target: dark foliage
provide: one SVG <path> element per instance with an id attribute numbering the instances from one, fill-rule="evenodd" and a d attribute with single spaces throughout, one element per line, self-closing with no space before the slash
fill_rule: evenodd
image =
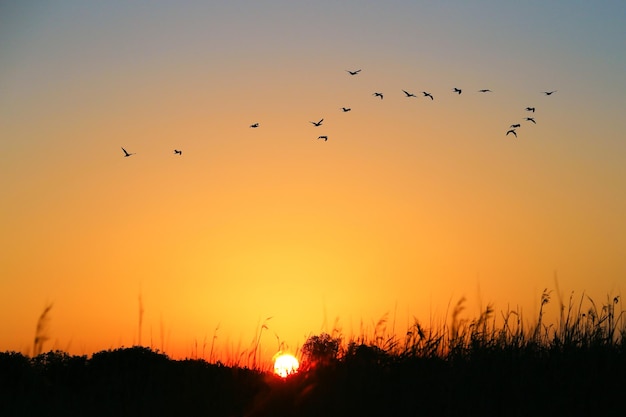
<path id="1" fill-rule="evenodd" d="M 326 333 L 322 333 L 322 334 L 309 337 L 302 347 L 303 363 L 303 368 L 304 370 L 318 366 L 328 366 L 335 362 L 338 358 L 339 350 L 341 342 L 341 338 L 334 338 Z"/>
<path id="2" fill-rule="evenodd" d="M 351 343 L 342 357 L 338 357 L 333 339 L 316 338 L 323 357 L 333 359 L 283 380 L 254 370 L 228 367 L 199 360 L 172 360 L 160 353 L 140 347 L 98 352 L 89 359 L 84 356 L 70 356 L 62 352 L 49 352 L 30 358 L 11 352 L 0 353 L 0 416 L 172 416 L 176 415 L 215 416 L 404 416 L 534 416 L 623 414 L 624 406 L 620 399 L 626 387 L 626 356 L 621 344 L 563 350 L 512 349 L 501 346 L 475 350 L 466 355 L 452 358 L 405 356 L 392 355 L 375 346 Z"/>
<path id="3" fill-rule="evenodd" d="M 0 353 L 0 416 L 158 416 L 195 415 L 220 416 L 242 415 L 255 396 L 264 391 L 263 374 L 248 369 L 230 368 L 197 360 L 174 361 L 162 354 L 140 347 L 98 352 L 92 358 L 69 356 L 62 352 L 51 352 L 42 354 L 30 359 L 16 353 Z"/>

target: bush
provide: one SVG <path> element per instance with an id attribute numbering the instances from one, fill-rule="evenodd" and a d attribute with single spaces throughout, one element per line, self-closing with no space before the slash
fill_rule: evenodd
<path id="1" fill-rule="evenodd" d="M 341 342 L 341 338 L 335 338 L 326 333 L 322 333 L 322 334 L 309 337 L 302 347 L 303 362 L 302 366 L 304 370 L 320 366 L 326 366 L 336 362 L 338 359 Z"/>

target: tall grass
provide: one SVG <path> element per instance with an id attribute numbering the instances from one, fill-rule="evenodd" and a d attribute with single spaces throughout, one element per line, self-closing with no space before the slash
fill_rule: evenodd
<path id="1" fill-rule="evenodd" d="M 41 410 L 66 410 L 69 404 L 80 404 L 75 415 L 97 415 L 94 411 L 108 410 L 109 415 L 162 415 L 173 414 L 271 416 L 408 416 L 478 416 L 624 415 L 621 399 L 626 381 L 626 322 L 620 296 L 609 296 L 601 303 L 597 303 L 584 293 L 578 297 L 573 293 L 565 300 L 545 289 L 534 319 L 526 321 L 520 309 L 497 311 L 491 303 L 482 308 L 475 317 L 467 317 L 465 297 L 451 306 L 442 323 L 425 325 L 415 317 L 404 334 L 398 334 L 394 320 L 387 313 L 367 327 L 362 323 L 359 336 L 345 338 L 337 322 L 330 333 L 311 336 L 300 348 L 303 369 L 284 380 L 267 374 L 270 368 L 259 360 L 264 334 L 271 331 L 268 318 L 258 321 L 253 339 L 247 348 L 237 344 L 224 362 L 206 363 L 204 345 L 200 360 L 197 344 L 195 358 L 172 362 L 164 355 L 139 346 L 94 354 L 91 358 L 72 358 L 57 352 L 41 353 L 41 346 L 47 337 L 46 326 L 51 305 L 46 307 L 38 323 L 34 358 L 29 359 L 0 353 L 0 386 L 5 386 L 5 399 L 0 389 L 0 415 L 39 415 Z M 546 310 L 555 297 L 558 301 L 558 313 L 553 323 L 548 320 Z M 219 326 L 215 328 L 208 358 L 210 362 L 216 359 L 214 344 Z M 279 350 L 283 345 L 275 334 Z"/>
<path id="2" fill-rule="evenodd" d="M 566 303 L 559 298 L 559 313 L 555 324 L 546 321 L 546 307 L 552 300 L 552 293 L 546 289 L 542 294 L 537 316 L 534 321 L 525 321 L 522 312 L 518 310 L 506 310 L 496 314 L 493 305 L 489 304 L 474 318 L 464 318 L 466 298 L 461 298 L 453 307 L 448 321 L 438 326 L 425 326 L 415 317 L 403 337 L 387 329 L 387 314 L 374 324 L 369 335 L 365 334 L 362 324 L 359 337 L 346 338 L 336 330 L 326 338 L 339 343 L 336 360 L 346 359 L 357 352 L 357 347 L 365 347 L 388 360 L 398 360 L 416 358 L 437 358 L 447 360 L 467 359 L 473 356 L 504 351 L 519 355 L 523 354 L 542 355 L 548 353 L 564 353 L 575 350 L 604 349 L 616 349 L 623 352 L 626 345 L 626 322 L 620 296 L 608 296 L 605 303 L 598 305 L 584 293 L 577 299 L 571 294 Z M 303 355 L 302 360 L 313 362 L 319 359 L 312 355 Z M 308 347 L 308 352 L 324 351 Z M 320 362 L 328 363 L 328 358 L 321 358 Z"/>
<path id="3" fill-rule="evenodd" d="M 425 324 L 415 317 L 404 334 L 396 331 L 395 315 L 390 324 L 388 312 L 368 326 L 362 322 L 358 336 L 345 337 L 337 319 L 329 335 L 318 339 L 337 342 L 338 349 L 331 349 L 335 354 L 335 361 L 354 354 L 356 347 L 366 347 L 389 359 L 427 358 L 456 359 L 490 351 L 505 350 L 512 352 L 559 352 L 577 349 L 612 348 L 624 350 L 626 346 L 626 322 L 621 297 L 608 295 L 603 303 L 597 303 L 584 292 L 578 297 L 572 292 L 566 301 L 558 294 L 558 312 L 555 322 L 549 322 L 546 317 L 547 306 L 553 301 L 553 292 L 545 289 L 541 295 L 539 307 L 534 320 L 526 320 L 521 310 L 517 309 L 496 312 L 492 304 L 488 304 L 473 318 L 466 316 L 466 298 L 462 298 L 449 307 L 443 321 L 436 324 Z M 217 344 L 219 325 L 215 328 L 210 343 L 205 339 L 200 350 L 197 340 L 191 351 L 191 358 L 229 366 L 261 370 L 271 369 L 272 365 L 261 359 L 263 334 L 270 330 L 268 323 L 273 317 L 268 317 L 258 323 L 253 337 L 248 347 L 239 345 L 220 349 Z M 49 325 L 52 304 L 48 304 L 38 318 L 33 346 L 33 357 L 42 354 L 45 343 L 50 339 Z M 143 318 L 143 300 L 140 292 L 138 299 L 138 341 L 141 342 Z M 313 360 L 301 346 L 295 346 L 295 352 L 301 361 Z M 283 350 L 284 344 L 275 332 L 278 350 Z M 161 352 L 165 351 L 163 332 L 161 327 Z M 326 351 L 309 347 L 308 352 Z"/>
<path id="4" fill-rule="evenodd" d="M 44 343 L 50 339 L 49 333 L 49 324 L 50 320 L 49 313 L 52 308 L 53 304 L 49 304 L 45 306 L 43 311 L 39 317 L 37 322 L 34 341 L 33 346 L 33 356 L 37 356 L 43 352 L 43 347 Z"/>
<path id="5" fill-rule="evenodd" d="M 445 360 L 462 360 L 473 356 L 505 351 L 515 355 L 540 355 L 576 350 L 608 348 L 622 350 L 626 347 L 626 321 L 620 296 L 608 296 L 604 303 L 598 304 L 584 292 L 579 298 L 572 293 L 566 301 L 558 297 L 558 313 L 555 321 L 549 321 L 546 314 L 547 308 L 553 301 L 553 292 L 546 289 L 541 294 L 539 306 L 534 319 L 528 321 L 520 309 L 508 309 L 497 312 L 493 304 L 488 304 L 474 317 L 467 317 L 466 298 L 462 297 L 454 304 L 450 306 L 442 322 L 425 324 L 415 317 L 404 333 L 397 333 L 395 319 L 389 320 L 388 313 L 367 325 L 361 321 L 358 335 L 347 337 L 343 333 L 337 319 L 329 332 L 310 336 L 304 344 L 296 347 L 294 353 L 304 365 L 302 369 L 314 368 L 314 361 L 326 364 L 348 359 L 357 352 L 375 352 L 377 357 L 389 361 L 399 361 L 418 358 L 433 358 Z M 265 371 L 272 369 L 272 364 L 262 359 L 262 343 L 264 333 L 271 331 L 268 324 L 272 317 L 258 321 L 253 338 L 247 348 L 239 344 L 218 352 L 216 341 L 219 326 L 215 328 L 208 358 L 202 354 L 201 358 L 211 363 Z M 274 332 L 278 350 L 283 350 L 284 344 Z M 198 346 L 191 358 L 198 359 Z"/>

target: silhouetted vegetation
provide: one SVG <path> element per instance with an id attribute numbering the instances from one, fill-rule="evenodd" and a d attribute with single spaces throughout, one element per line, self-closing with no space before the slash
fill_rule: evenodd
<path id="1" fill-rule="evenodd" d="M 63 352 L 49 352 L 30 358 L 17 353 L 0 353 L 0 416 L 44 416 L 48 415 L 71 416 L 158 416 L 197 415 L 220 416 L 241 415 L 256 396 L 264 390 L 264 375 L 260 372 L 247 369 L 231 368 L 198 360 L 171 360 L 165 355 L 140 346 L 95 353 L 90 360 L 84 356 L 70 356 Z"/>
<path id="2" fill-rule="evenodd" d="M 37 322 L 36 330 L 35 335 L 33 346 L 33 352 L 35 356 L 39 354 L 43 351 L 43 346 L 45 342 L 49 339 L 48 331 L 49 319 L 49 313 L 52 308 L 52 304 L 48 304 L 44 309 Z"/>
<path id="3" fill-rule="evenodd" d="M 301 348 L 303 359 L 302 369 L 305 370 L 310 369 L 316 366 L 327 366 L 331 365 L 338 360 L 339 349 L 341 342 L 341 338 L 332 336 L 326 333 L 322 333 L 322 334 L 309 337 Z"/>
<path id="4" fill-rule="evenodd" d="M 526 327 L 519 312 L 503 312 L 497 321 L 492 307 L 488 306 L 473 320 L 462 320 L 463 299 L 453 308 L 450 324 L 436 329 L 425 328 L 416 320 L 403 338 L 387 334 L 384 319 L 378 322 L 372 337 L 362 336 L 355 340 L 344 340 L 339 331 L 311 336 L 301 348 L 303 371 L 282 379 L 259 370 L 226 366 L 201 360 L 173 360 L 148 348 L 136 347 L 99 352 L 91 356 L 71 356 L 59 351 L 40 354 L 31 358 L 15 352 L 0 353 L 0 416 L 160 416 L 183 415 L 218 416 L 486 416 L 622 415 L 625 408 L 621 399 L 626 386 L 626 327 L 618 296 L 598 308 L 592 300 L 584 299 L 591 307 L 582 310 L 583 300 L 575 306 L 572 297 L 566 307 L 561 301 L 559 321 L 554 325 L 544 324 L 543 308 L 551 299 L 547 290 L 543 295 L 537 322 Z"/>

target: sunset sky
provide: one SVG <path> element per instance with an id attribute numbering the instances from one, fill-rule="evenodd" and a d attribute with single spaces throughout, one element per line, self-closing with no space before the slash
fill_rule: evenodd
<path id="1" fill-rule="evenodd" d="M 280 342 L 293 351 L 310 335 L 339 328 L 346 337 L 369 331 L 387 313 L 388 329 L 402 335 L 415 317 L 425 324 L 443 321 L 450 304 L 465 296 L 469 318 L 490 302 L 497 312 L 518 307 L 532 321 L 545 288 L 556 291 L 555 276 L 564 299 L 589 294 L 599 305 L 626 287 L 626 2 L 616 1 L 303 1 L 58 1 L 0 3 L 0 349 L 31 353 L 37 318 L 50 302 L 49 342 L 44 347 L 82 354 L 139 343 L 139 296 L 144 310 L 140 342 L 176 357 L 207 354 L 212 341 L 224 358 L 247 350 L 263 322 L 262 351 L 270 359 Z M 505 132 L 518 122 L 517 138 Z M 121 147 L 135 154 L 125 159 Z M 558 309 L 555 291 L 551 311 Z M 363 70 L 352 77 L 347 70 Z"/>

